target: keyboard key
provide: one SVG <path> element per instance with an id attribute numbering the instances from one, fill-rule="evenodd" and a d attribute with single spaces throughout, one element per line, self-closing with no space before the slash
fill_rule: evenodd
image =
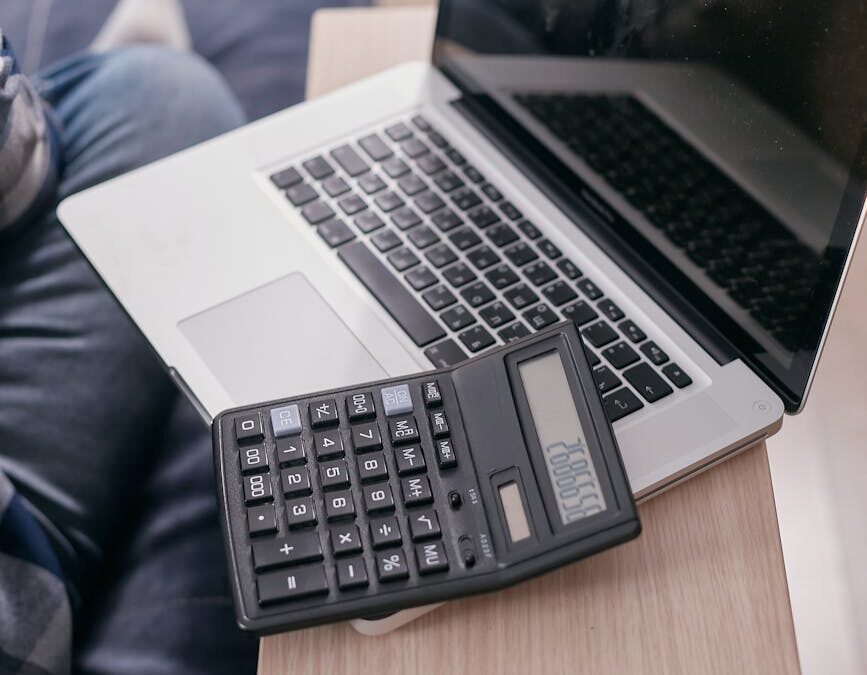
<path id="1" fill-rule="evenodd" d="M 467 218 L 476 225 L 479 229 L 483 229 L 499 221 L 499 217 L 497 215 L 491 208 L 486 205 L 480 205 L 467 212 Z"/>
<path id="2" fill-rule="evenodd" d="M 557 274 L 545 262 L 539 261 L 529 265 L 524 269 L 524 273 L 528 280 L 536 286 L 541 286 L 555 279 Z"/>
<path id="3" fill-rule="evenodd" d="M 418 512 L 414 512 L 408 516 L 409 530 L 412 541 L 416 542 L 434 538 L 438 538 L 441 534 L 440 526 L 437 514 L 433 508 Z"/>
<path id="4" fill-rule="evenodd" d="M 450 438 L 435 440 L 435 453 L 437 458 L 437 462 L 440 469 L 447 469 L 457 467 L 457 460 Z"/>
<path id="5" fill-rule="evenodd" d="M 543 294 L 548 301 L 555 306 L 559 307 L 577 298 L 577 294 L 562 280 L 559 280 L 542 290 Z"/>
<path id="6" fill-rule="evenodd" d="M 417 163 L 419 169 L 426 175 L 431 176 L 445 169 L 446 165 L 440 158 L 433 154 L 429 154 L 419 159 Z"/>
<path id="7" fill-rule="evenodd" d="M 343 261 L 385 308 L 389 313 L 406 332 L 417 346 L 425 346 L 445 336 L 445 332 L 404 286 L 371 252 L 362 242 L 355 241 L 338 249 L 338 256 Z"/>
<path id="8" fill-rule="evenodd" d="M 484 321 L 492 328 L 496 329 L 512 321 L 515 317 L 514 313 L 502 302 L 498 301 L 480 310 L 479 314 Z"/>
<path id="9" fill-rule="evenodd" d="M 447 193 L 464 186 L 463 180 L 454 173 L 450 171 L 437 176 L 434 180 L 435 183 L 442 191 Z"/>
<path id="10" fill-rule="evenodd" d="M 407 196 L 412 196 L 426 190 L 427 186 L 424 181 L 413 173 L 409 173 L 401 178 L 398 182 L 398 186 Z"/>
<path id="11" fill-rule="evenodd" d="M 402 544 L 401 533 L 396 518 L 392 516 L 390 517 L 382 518 L 371 520 L 369 527 L 373 548 L 378 549 Z"/>
<path id="12" fill-rule="evenodd" d="M 431 220 L 441 232 L 447 232 L 464 223 L 459 216 L 449 209 L 443 209 L 431 217 Z"/>
<path id="13" fill-rule="evenodd" d="M 425 254 L 425 256 L 432 265 L 437 268 L 441 268 L 454 262 L 457 260 L 457 256 L 448 245 L 441 243 L 429 249 Z"/>
<path id="14" fill-rule="evenodd" d="M 591 300 L 595 300 L 602 297 L 603 293 L 590 279 L 584 278 L 577 282 L 578 288 Z"/>
<path id="15" fill-rule="evenodd" d="M 416 114 L 412 119 L 412 123 L 419 129 L 424 132 L 432 132 L 433 128 L 427 120 L 420 114 Z"/>
<path id="16" fill-rule="evenodd" d="M 625 387 L 615 391 L 603 398 L 603 402 L 606 413 L 612 423 L 644 407 L 644 405 L 632 391 Z"/>
<path id="17" fill-rule="evenodd" d="M 512 220 L 517 220 L 522 219 L 523 215 L 520 210 L 516 207 L 510 202 L 504 202 L 500 204 L 500 208 L 504 215 L 508 218 Z"/>
<path id="18" fill-rule="evenodd" d="M 562 256 L 562 251 L 554 244 L 546 238 L 537 242 L 537 245 L 542 253 L 550 260 L 555 260 Z"/>
<path id="19" fill-rule="evenodd" d="M 382 441 L 380 432 L 377 421 L 372 421 L 367 423 L 352 426 L 351 431 L 352 442 L 354 450 L 359 454 L 381 449 L 382 447 Z M 408 407 L 396 406 L 399 415 L 403 411 L 412 411 L 412 402 L 410 401 Z M 388 415 L 393 413 L 386 409 L 384 414 Z"/>
<path id="20" fill-rule="evenodd" d="M 610 392 L 617 388 L 621 383 L 621 381 L 617 375 L 607 366 L 603 366 L 594 370 L 594 376 L 599 392 L 603 394 Z"/>
<path id="21" fill-rule="evenodd" d="M 344 194 L 350 190 L 350 186 L 342 177 L 334 175 L 324 181 L 322 187 L 329 196 L 333 198 Z"/>
<path id="22" fill-rule="evenodd" d="M 404 202 L 402 198 L 393 191 L 387 191 L 379 194 L 374 200 L 377 206 L 384 212 L 388 213 L 404 206 Z"/>
<path id="23" fill-rule="evenodd" d="M 475 183 L 481 183 L 485 181 L 485 179 L 482 173 L 478 171 L 475 167 L 471 165 L 466 165 L 463 170 L 468 179 Z"/>
<path id="24" fill-rule="evenodd" d="M 582 330 L 583 337 L 593 346 L 598 348 L 610 343 L 618 338 L 617 333 L 604 321 L 599 321 L 588 326 Z"/>
<path id="25" fill-rule="evenodd" d="M 299 207 L 318 198 L 318 194 L 314 188 L 305 183 L 301 183 L 292 187 L 286 192 L 286 196 L 293 205 L 294 206 Z"/>
<path id="26" fill-rule="evenodd" d="M 325 221 L 335 216 L 335 213 L 329 205 L 320 201 L 315 201 L 304 206 L 301 211 L 302 216 L 312 225 L 316 225 Z"/>
<path id="27" fill-rule="evenodd" d="M 288 566 L 304 562 L 322 560 L 323 556 L 318 533 L 314 532 L 294 533 L 287 537 L 279 537 L 262 541 L 252 542 L 252 553 L 254 568 L 257 572 L 277 567 Z"/>
<path id="28" fill-rule="evenodd" d="M 402 143 L 401 150 L 409 157 L 415 159 L 430 152 L 429 147 L 424 142 L 417 138 L 413 137 L 408 139 Z"/>
<path id="29" fill-rule="evenodd" d="M 520 322 L 517 322 L 499 331 L 498 336 L 506 343 L 514 342 L 530 335 L 531 331 L 526 326 Z"/>
<path id="30" fill-rule="evenodd" d="M 380 217 L 373 211 L 367 210 L 354 219 L 354 223 L 362 233 L 367 234 L 377 230 L 384 226 L 384 223 Z"/>
<path id="31" fill-rule="evenodd" d="M 510 226 L 504 223 L 499 223 L 489 228 L 486 233 L 488 237 L 494 245 L 501 247 L 505 246 L 517 240 L 518 236 Z"/>
<path id="32" fill-rule="evenodd" d="M 528 220 L 522 220 L 516 225 L 529 239 L 533 240 L 537 239 L 543 235 L 534 224 Z"/>
<path id="33" fill-rule="evenodd" d="M 440 240 L 439 236 L 433 229 L 426 225 L 417 227 L 408 233 L 408 238 L 418 249 L 423 249 L 436 243 Z"/>
<path id="34" fill-rule="evenodd" d="M 443 286 L 438 286 L 426 292 L 422 296 L 425 301 L 433 310 L 438 311 L 455 303 L 457 300 L 453 293 Z"/>
<path id="35" fill-rule="evenodd" d="M 481 200 L 477 194 L 472 189 L 465 187 L 453 192 L 449 195 L 451 199 L 460 210 L 466 211 L 480 204 Z"/>
<path id="36" fill-rule="evenodd" d="M 311 497 L 302 497 L 286 501 L 286 515 L 289 528 L 298 528 L 316 524 L 317 518 L 313 501 Z"/>
<path id="37" fill-rule="evenodd" d="M 629 340 L 634 343 L 638 343 L 646 339 L 646 334 L 631 320 L 628 319 L 619 324 L 620 329 Z"/>
<path id="38" fill-rule="evenodd" d="M 426 476 L 417 476 L 401 479 L 401 491 L 404 504 L 409 507 L 427 504 L 433 501 L 433 496 L 429 480 Z"/>
<path id="39" fill-rule="evenodd" d="M 388 483 L 382 483 L 373 485 L 363 486 L 362 491 L 365 507 L 368 512 L 373 512 L 385 510 L 390 510 L 394 508 L 394 501 L 391 489 Z"/>
<path id="40" fill-rule="evenodd" d="M 461 251 L 471 248 L 481 243 L 481 239 L 474 231 L 467 227 L 463 227 L 453 232 L 449 235 L 449 240 Z"/>
<path id="41" fill-rule="evenodd" d="M 524 242 L 519 242 L 503 250 L 505 256 L 517 267 L 522 267 L 526 264 L 535 260 L 539 257 L 534 250 Z"/>
<path id="42" fill-rule="evenodd" d="M 425 214 L 430 214 L 444 207 L 446 203 L 435 193 L 428 191 L 418 195 L 415 199 L 415 205 Z"/>
<path id="43" fill-rule="evenodd" d="M 669 358 L 667 354 L 652 341 L 649 341 L 640 347 L 640 350 L 650 362 L 657 366 L 659 366 L 668 362 Z"/>
<path id="44" fill-rule="evenodd" d="M 611 299 L 602 299 L 597 305 L 601 312 L 612 322 L 616 322 L 623 318 L 624 314 L 616 304 Z"/>
<path id="45" fill-rule="evenodd" d="M 467 359 L 466 355 L 454 340 L 447 339 L 425 350 L 425 355 L 436 368 L 444 368 L 453 366 Z"/>
<path id="46" fill-rule="evenodd" d="M 376 134 L 372 133 L 360 139 L 359 144 L 368 156 L 374 161 L 379 162 L 389 157 L 393 154 L 388 145 Z"/>
<path id="47" fill-rule="evenodd" d="M 436 438 L 446 437 L 451 433 L 445 411 L 439 410 L 429 413 L 429 418 L 431 430 L 433 437 Z"/>
<path id="48" fill-rule="evenodd" d="M 585 342 L 585 352 L 587 356 L 590 363 L 591 367 L 596 367 L 601 363 L 601 359 L 593 352 L 588 349 Z"/>
<path id="49" fill-rule="evenodd" d="M 383 162 L 382 167 L 385 172 L 390 178 L 395 179 L 409 172 L 410 168 L 401 158 L 393 157 Z"/>
<path id="50" fill-rule="evenodd" d="M 475 318 L 466 308 L 461 305 L 457 306 L 442 313 L 441 318 L 452 331 L 456 332 L 475 322 Z"/>
<path id="51" fill-rule="evenodd" d="M 377 175 L 373 173 L 368 173 L 360 178 L 358 181 L 358 185 L 367 195 L 375 194 L 386 187 L 386 183 Z"/>
<path id="52" fill-rule="evenodd" d="M 420 434 L 414 416 L 410 415 L 389 419 L 389 431 L 390 439 L 393 445 L 405 444 L 418 441 Z"/>
<path id="53" fill-rule="evenodd" d="M 402 580 L 409 577 L 408 566 L 403 551 L 398 549 L 394 549 L 379 553 L 376 557 L 377 571 L 377 575 L 380 581 L 385 583 Z"/>
<path id="54" fill-rule="evenodd" d="M 493 292 L 482 282 L 478 281 L 466 287 L 461 291 L 461 295 L 464 299 L 471 307 L 475 308 L 493 300 L 494 296 Z"/>
<path id="55" fill-rule="evenodd" d="M 404 476 L 423 471 L 427 468 L 423 452 L 419 446 L 415 445 L 410 446 L 395 448 L 394 453 L 399 476 Z"/>
<path id="56" fill-rule="evenodd" d="M 440 134 L 434 131 L 430 132 L 428 137 L 431 142 L 437 147 L 441 149 L 448 147 L 448 141 Z"/>
<path id="57" fill-rule="evenodd" d="M 390 229 L 377 232 L 371 237 L 371 241 L 380 252 L 386 252 L 400 245 L 402 241 L 398 235 Z"/>
<path id="58" fill-rule="evenodd" d="M 350 484 L 350 479 L 346 463 L 342 458 L 334 461 L 320 463 L 319 467 L 320 481 L 324 490 L 325 489 L 344 487 Z"/>
<path id="59" fill-rule="evenodd" d="M 317 459 L 329 458 L 343 454 L 343 443 L 339 430 L 334 429 L 328 431 L 318 432 L 314 433 L 314 446 Z"/>
<path id="60" fill-rule="evenodd" d="M 360 196 L 353 194 L 351 194 L 338 201 L 339 208 L 347 215 L 353 215 L 368 208 L 366 203 Z"/>
<path id="61" fill-rule="evenodd" d="M 584 324 L 598 317 L 598 313 L 590 305 L 583 301 L 579 301 L 563 309 L 564 318 L 575 322 L 579 326 Z"/>
<path id="62" fill-rule="evenodd" d="M 540 303 L 523 314 L 523 318 L 527 321 L 534 330 L 540 330 L 558 321 L 557 315 L 544 303 Z"/>
<path id="63" fill-rule="evenodd" d="M 504 198 L 503 197 L 502 193 L 494 186 L 488 183 L 484 183 L 481 187 L 482 192 L 492 201 L 497 202 Z"/>
<path id="64" fill-rule="evenodd" d="M 325 494 L 323 498 L 325 506 L 326 520 L 331 521 L 346 518 L 354 518 L 356 513 L 355 506 L 351 490 L 344 490 Z"/>
<path id="65" fill-rule="evenodd" d="M 310 403 L 309 408 L 309 412 L 312 428 L 320 428 L 338 424 L 338 415 L 336 403 L 334 399 L 325 399 Z"/>
<path id="66" fill-rule="evenodd" d="M 568 279 L 573 280 L 579 278 L 583 272 L 574 264 L 574 262 L 567 258 L 562 258 L 555 264 Z"/>
<path id="67" fill-rule="evenodd" d="M 306 462 L 306 456 L 305 445 L 301 436 L 276 438 L 276 446 L 278 461 L 280 465 L 287 465 Z"/>
<path id="68" fill-rule="evenodd" d="M 336 248 L 354 239 L 355 235 L 343 221 L 335 218 L 333 218 L 320 225 L 317 229 L 319 236 L 332 248 Z"/>
<path id="69" fill-rule="evenodd" d="M 367 482 L 384 479 L 388 477 L 388 470 L 383 452 L 376 452 L 363 457 L 359 457 L 357 461 L 359 475 L 362 482 Z"/>
<path id="70" fill-rule="evenodd" d="M 393 141 L 398 142 L 402 141 L 412 136 L 412 130 L 407 125 L 402 122 L 399 122 L 386 128 L 385 132 Z"/>
<path id="71" fill-rule="evenodd" d="M 486 273 L 485 277 L 495 288 L 502 289 L 516 283 L 519 279 L 517 275 L 511 268 L 506 265 L 499 265 Z"/>
<path id="72" fill-rule="evenodd" d="M 331 156 L 349 176 L 355 177 L 369 171 L 368 165 L 354 149 L 350 145 L 346 144 L 338 147 L 331 151 Z"/>
<path id="73" fill-rule="evenodd" d="M 391 216 L 392 222 L 401 230 L 406 231 L 420 224 L 422 221 L 418 215 L 411 207 L 405 206 L 394 211 Z"/>
<path id="74" fill-rule="evenodd" d="M 419 544 L 415 548 L 415 554 L 420 575 L 425 575 L 448 571 L 449 567 L 446 554 L 445 549 L 442 543 L 437 541 Z"/>
<path id="75" fill-rule="evenodd" d="M 337 569 L 338 585 L 341 590 L 349 590 L 355 588 L 367 587 L 369 583 L 368 575 L 364 560 L 361 558 L 352 558 L 354 559 L 342 560 L 337 561 Z"/>
<path id="76" fill-rule="evenodd" d="M 475 353 L 495 343 L 495 341 L 489 332 L 480 325 L 477 325 L 459 334 L 459 338 L 471 353 Z"/>
<path id="77" fill-rule="evenodd" d="M 371 392 L 361 392 L 346 397 L 346 406 L 350 421 L 354 422 L 375 416 L 375 406 Z"/>
<path id="78" fill-rule="evenodd" d="M 259 536 L 276 532 L 277 528 L 275 506 L 269 503 L 247 508 L 247 521 L 249 534 L 252 536 Z"/>
<path id="79" fill-rule="evenodd" d="M 638 354 L 625 342 L 621 341 L 603 350 L 602 354 L 616 369 L 621 369 L 639 360 Z"/>
<path id="80" fill-rule="evenodd" d="M 311 484 L 308 469 L 303 466 L 298 467 L 281 470 L 281 483 L 284 495 L 310 494 L 311 490 Z"/>
<path id="81" fill-rule="evenodd" d="M 238 443 L 254 442 L 262 439 L 264 435 L 261 414 L 257 411 L 239 415 L 235 417 L 234 424 L 235 438 Z"/>
<path id="82" fill-rule="evenodd" d="M 467 253 L 467 258 L 478 270 L 483 270 L 495 264 L 500 261 L 499 256 L 491 249 L 486 245 L 482 245 Z"/>
<path id="83" fill-rule="evenodd" d="M 334 169 L 324 157 L 320 156 L 316 156 L 303 162 L 303 166 L 308 173 L 316 180 L 321 180 L 334 173 Z"/>
<path id="84" fill-rule="evenodd" d="M 295 568 L 285 572 L 275 572 L 262 575 L 257 578 L 257 590 L 260 605 L 318 595 L 326 595 L 328 591 L 328 585 L 323 566 L 318 564 L 306 567 Z"/>
<path id="85" fill-rule="evenodd" d="M 270 501 L 273 497 L 272 485 L 270 479 L 270 475 L 256 474 L 243 477 L 243 487 L 245 503 L 250 504 L 263 501 Z"/>
<path id="86" fill-rule="evenodd" d="M 673 384 L 679 388 L 684 388 L 692 384 L 692 379 L 675 363 L 670 363 L 662 368 L 662 372 L 669 378 Z"/>
<path id="87" fill-rule="evenodd" d="M 358 527 L 354 524 L 346 524 L 333 527 L 330 531 L 329 536 L 333 553 L 337 556 L 357 553 L 362 550 L 362 544 Z"/>
<path id="88" fill-rule="evenodd" d="M 448 283 L 457 288 L 478 279 L 473 271 L 463 263 L 458 263 L 445 269 L 442 274 Z"/>
<path id="89" fill-rule="evenodd" d="M 417 291 L 420 291 L 431 286 L 437 282 L 437 278 L 429 268 L 425 266 L 419 266 L 407 273 L 405 278 L 412 288 Z"/>
<path id="90" fill-rule="evenodd" d="M 530 305 L 538 300 L 538 295 L 525 284 L 522 283 L 505 291 L 504 296 L 509 303 L 516 309 L 520 310 Z"/>
<path id="91" fill-rule="evenodd" d="M 623 372 L 623 376 L 644 399 L 651 403 L 655 402 L 673 393 L 672 389 L 653 369 L 648 363 L 641 363 Z"/>
<path id="92" fill-rule="evenodd" d="M 290 167 L 274 174 L 270 176 L 272 183 L 278 188 L 284 190 L 295 185 L 303 180 L 301 175 L 296 168 Z"/>

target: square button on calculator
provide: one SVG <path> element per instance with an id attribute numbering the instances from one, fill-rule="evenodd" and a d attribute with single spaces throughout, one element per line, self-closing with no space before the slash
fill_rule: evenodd
<path id="1" fill-rule="evenodd" d="M 448 369 L 222 412 L 212 425 L 221 512 L 239 625 L 262 634 L 333 621 L 379 615 L 410 607 L 507 586 L 634 537 L 641 530 L 623 465 L 575 325 L 567 322 Z"/>

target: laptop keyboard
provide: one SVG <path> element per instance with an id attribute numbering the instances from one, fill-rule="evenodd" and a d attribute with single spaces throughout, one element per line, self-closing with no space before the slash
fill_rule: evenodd
<path id="1" fill-rule="evenodd" d="M 820 258 L 800 241 L 782 224 L 637 99 L 627 95 L 537 94 L 515 96 L 518 101 L 642 213 L 737 303 L 784 346 L 791 351 L 796 349 L 819 273 Z"/>
<path id="2" fill-rule="evenodd" d="M 564 319 L 575 320 L 581 328 L 607 413 L 613 422 L 692 384 L 692 379 L 573 262 L 528 219 L 520 210 L 420 114 L 357 138 L 270 175 L 272 182 L 348 268 L 374 296 L 436 367 L 450 366 L 494 346 L 516 340 Z"/>

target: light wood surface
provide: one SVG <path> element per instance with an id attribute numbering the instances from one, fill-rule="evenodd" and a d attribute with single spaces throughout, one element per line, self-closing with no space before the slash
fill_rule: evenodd
<path id="1" fill-rule="evenodd" d="M 260 651 L 259 675 L 310 673 L 638 673 L 790 673 L 799 671 L 766 453 L 762 444 L 640 507 L 644 531 L 638 540 L 503 592 L 452 602 L 389 635 L 364 637 L 344 623 L 262 639 Z M 428 8 L 322 10 L 314 17 L 308 92 L 315 96 L 406 59 L 427 57 L 435 17 Z"/>

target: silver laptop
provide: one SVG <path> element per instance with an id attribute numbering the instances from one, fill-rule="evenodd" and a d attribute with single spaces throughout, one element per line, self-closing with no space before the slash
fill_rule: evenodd
<path id="1" fill-rule="evenodd" d="M 432 63 L 406 65 L 278 114 L 70 198 L 58 211 L 66 228 L 207 420 L 225 408 L 449 365 L 566 318 L 580 323 L 636 496 L 650 497 L 778 430 L 784 413 L 796 413 L 803 405 L 864 214 L 865 188 L 861 64 L 843 30 L 855 9 L 841 0 L 812 3 L 809 20 L 777 5 L 734 8 L 702 1 L 594 2 L 442 0 Z"/>

